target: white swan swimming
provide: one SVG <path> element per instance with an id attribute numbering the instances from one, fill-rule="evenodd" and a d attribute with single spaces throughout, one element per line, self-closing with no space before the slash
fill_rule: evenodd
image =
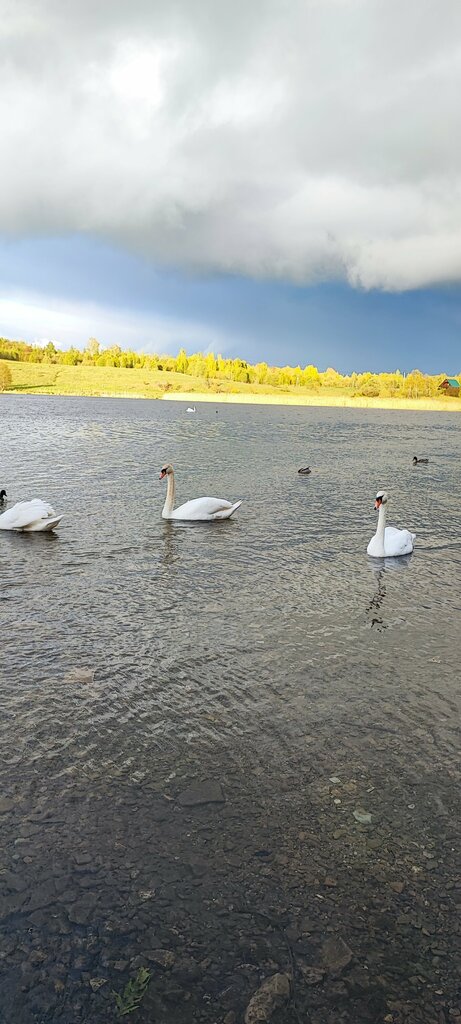
<path id="1" fill-rule="evenodd" d="M 167 464 L 162 467 L 159 478 L 161 480 L 167 477 L 167 494 L 162 513 L 162 518 L 170 520 L 193 521 L 210 521 L 227 519 L 239 508 L 242 502 L 239 501 L 233 504 L 227 500 L 211 497 L 204 497 L 191 500 L 174 509 L 175 489 L 174 471 L 171 464 Z"/>
<path id="2" fill-rule="evenodd" d="M 196 408 L 195 406 L 193 407 L 188 407 L 186 411 L 188 413 L 196 413 Z"/>
<path id="3" fill-rule="evenodd" d="M 400 530 L 393 527 L 386 527 L 386 519 L 388 496 L 386 492 L 380 490 L 376 496 L 374 508 L 379 510 L 378 523 L 376 533 L 370 541 L 367 548 L 368 555 L 379 558 L 386 557 L 397 557 L 410 554 L 413 550 L 416 535 L 406 530 Z"/>
<path id="4" fill-rule="evenodd" d="M 19 502 L 0 515 L 0 530 L 14 530 L 24 532 L 37 532 L 50 531 L 57 527 L 63 515 L 56 516 L 54 509 L 47 503 L 39 499 L 32 499 L 31 501 Z"/>

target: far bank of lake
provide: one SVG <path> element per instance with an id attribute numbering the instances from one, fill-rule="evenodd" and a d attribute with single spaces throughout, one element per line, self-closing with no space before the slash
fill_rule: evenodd
<path id="1" fill-rule="evenodd" d="M 162 400 L 188 402 L 186 403 L 202 402 L 220 404 L 244 404 L 324 407 L 398 410 L 409 411 L 420 411 L 461 412 L 461 400 L 456 399 L 416 398 L 387 398 L 383 397 L 371 398 L 359 396 L 355 397 L 340 395 L 324 395 L 320 392 L 298 395 L 285 393 L 277 394 L 221 393 L 169 392 L 161 396 Z"/>
<path id="2" fill-rule="evenodd" d="M 105 398 L 165 399 L 193 404 L 199 402 L 257 405 L 297 406 L 418 411 L 461 412 L 461 400 L 450 396 L 419 397 L 370 397 L 354 395 L 352 388 L 336 388 L 324 386 L 318 389 L 291 386 L 281 387 L 220 380 L 210 381 L 209 386 L 202 378 L 185 376 L 181 373 L 134 368 L 25 362 L 10 360 L 8 364 L 13 379 L 7 393 Z"/>

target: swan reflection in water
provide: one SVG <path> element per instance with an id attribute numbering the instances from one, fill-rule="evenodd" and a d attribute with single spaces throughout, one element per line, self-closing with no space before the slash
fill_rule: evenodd
<path id="1" fill-rule="evenodd" d="M 406 555 L 395 557 L 370 558 L 369 563 L 372 572 L 378 575 L 384 573 L 384 571 L 396 571 L 408 569 L 413 558 L 413 552 Z"/>
<path id="2" fill-rule="evenodd" d="M 174 563 L 180 560 L 180 552 L 178 549 L 178 532 L 171 523 L 171 521 L 164 521 L 163 534 L 164 543 L 161 552 L 160 561 L 167 567 L 172 567 Z"/>
<path id="3" fill-rule="evenodd" d="M 370 567 L 377 583 L 377 589 L 366 608 L 367 617 L 370 617 L 370 628 L 376 628 L 380 631 L 387 628 L 381 613 L 381 609 L 386 595 L 385 575 L 387 571 L 396 571 L 408 569 L 412 558 L 412 553 L 405 556 L 393 557 L 373 558 L 370 562 Z"/>

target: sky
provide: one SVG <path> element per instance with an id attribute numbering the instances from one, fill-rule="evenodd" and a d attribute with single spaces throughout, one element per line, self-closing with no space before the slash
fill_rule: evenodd
<path id="1" fill-rule="evenodd" d="M 0 207 L 0 333 L 8 337 L 81 346 L 93 335 L 105 346 L 116 344 L 144 351 L 208 350 L 270 363 L 333 366 L 341 371 L 394 369 L 454 373 L 461 369 L 461 138 L 459 108 L 461 89 L 461 3 L 444 0 L 443 17 L 437 0 L 420 0 L 417 10 L 396 0 L 203 0 L 31 0 L 0 0 L 0 121 L 2 136 Z"/>

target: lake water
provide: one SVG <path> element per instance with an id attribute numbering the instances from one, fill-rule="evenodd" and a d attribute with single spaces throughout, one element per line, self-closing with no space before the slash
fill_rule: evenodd
<path id="1" fill-rule="evenodd" d="M 459 1007 L 460 957 L 459 685 L 461 436 L 457 414 L 197 404 L 197 415 L 186 414 L 184 403 L 0 395 L 0 482 L 12 502 L 40 496 L 66 515 L 56 535 L 0 533 L 1 691 L 0 1024 L 101 1023 L 117 1019 L 114 995 L 145 965 L 152 975 L 135 1019 L 143 1024 L 238 1021 L 264 976 L 296 970 L 292 996 L 273 1021 L 318 1024 L 383 1020 L 442 1023 Z M 165 459 L 175 464 L 178 502 L 208 494 L 244 502 L 231 521 L 214 524 L 167 523 L 160 518 L 166 488 L 157 475 Z M 398 563 L 372 563 L 365 548 L 376 527 L 373 497 L 384 486 L 390 494 L 389 523 L 417 532 L 416 552 Z M 189 806 L 184 790 L 210 779 L 222 801 Z M 412 455 L 430 457 L 429 466 L 412 467 Z M 296 472 L 304 464 L 313 468 L 306 478 Z M 331 938 L 346 944 L 332 953 Z"/>

